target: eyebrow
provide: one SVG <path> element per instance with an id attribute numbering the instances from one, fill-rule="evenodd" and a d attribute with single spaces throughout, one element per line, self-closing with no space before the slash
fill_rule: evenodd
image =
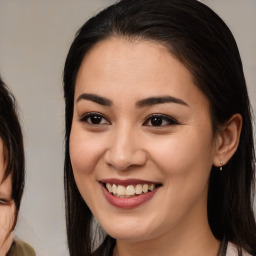
<path id="1" fill-rule="evenodd" d="M 110 106 L 114 103 L 112 101 L 104 97 L 99 96 L 95 94 L 90 94 L 85 93 L 81 94 L 77 99 L 76 102 L 78 102 L 83 99 L 84 100 L 88 100 L 99 104 L 105 106 Z"/>
<path id="2" fill-rule="evenodd" d="M 168 103 L 173 103 L 180 104 L 185 106 L 189 106 L 186 102 L 178 98 L 171 96 L 161 96 L 159 97 L 151 97 L 144 99 L 141 100 L 136 103 L 136 106 L 139 107 L 152 106 L 152 105 Z"/>
<path id="3" fill-rule="evenodd" d="M 161 96 L 157 97 L 151 97 L 144 99 L 140 100 L 137 102 L 136 103 L 136 107 L 143 107 L 157 105 L 157 104 L 172 103 L 180 104 L 186 106 L 188 106 L 188 104 L 184 101 L 178 98 L 171 96 Z M 77 99 L 76 102 L 78 102 L 82 100 L 88 100 L 104 106 L 112 106 L 113 104 L 112 100 L 106 98 L 95 94 L 82 93 Z"/>

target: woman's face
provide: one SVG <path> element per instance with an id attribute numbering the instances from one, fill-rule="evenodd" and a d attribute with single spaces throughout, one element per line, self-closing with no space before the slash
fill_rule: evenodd
<path id="1" fill-rule="evenodd" d="M 14 215 L 15 207 L 14 203 L 11 197 L 12 193 L 12 184 L 11 175 L 9 175 L 3 182 L 3 179 L 5 171 L 5 167 L 3 149 L 3 142 L 1 138 L 0 139 L 0 255 L 5 255 L 3 252 L 8 249 L 9 249 L 10 243 L 12 241 L 9 241 L 8 236 L 12 227 L 14 219 Z"/>
<path id="2" fill-rule="evenodd" d="M 207 193 L 209 176 L 216 150 L 214 144 L 208 100 L 195 85 L 192 77 L 188 70 L 162 46 L 152 42 L 143 41 L 130 41 L 123 38 L 111 38 L 96 45 L 85 57 L 78 73 L 75 87 L 74 110 L 72 126 L 70 137 L 70 155 L 75 179 L 80 193 L 96 218 L 108 234 L 118 239 L 133 241 L 139 241 L 153 239 L 168 234 L 175 234 L 200 221 L 207 219 Z"/>

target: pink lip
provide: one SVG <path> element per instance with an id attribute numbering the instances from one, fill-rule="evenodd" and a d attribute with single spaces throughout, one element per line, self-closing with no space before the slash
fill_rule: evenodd
<path id="1" fill-rule="evenodd" d="M 108 202 L 112 205 L 118 208 L 127 209 L 134 208 L 141 205 L 151 199 L 155 194 L 158 191 L 159 187 L 154 189 L 153 191 L 142 194 L 129 198 L 122 198 L 116 197 L 112 194 L 108 192 L 109 191 L 105 188 L 104 184 L 101 184 L 102 190 L 105 197 Z M 152 184 L 152 181 L 151 183 L 148 184 Z M 121 183 L 116 183 L 119 184 Z M 140 184 L 142 183 L 137 183 Z"/>

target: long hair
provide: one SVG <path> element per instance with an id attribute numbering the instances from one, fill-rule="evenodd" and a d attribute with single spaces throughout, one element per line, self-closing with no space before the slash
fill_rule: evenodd
<path id="1" fill-rule="evenodd" d="M 6 166 L 3 178 L 0 182 L 2 182 L 10 175 L 12 175 L 12 198 L 15 204 L 15 216 L 13 225 L 10 231 L 15 227 L 17 220 L 18 213 L 23 192 L 24 186 L 24 177 L 25 167 L 24 152 L 22 132 L 18 117 L 16 110 L 16 103 L 15 99 L 13 95 L 5 85 L 0 76 L 0 137 L 3 142 L 3 149 L 5 165 Z"/>
<path id="2" fill-rule="evenodd" d="M 215 135 L 220 125 L 225 123 L 234 113 L 240 113 L 243 118 L 243 125 L 238 149 L 230 161 L 226 164 L 222 173 L 218 172 L 215 167 L 212 167 L 209 184 L 208 207 L 208 218 L 211 229 L 215 237 L 220 240 L 224 238 L 242 247 L 252 254 L 256 255 L 256 227 L 252 204 L 254 191 L 255 157 L 253 138 L 251 110 L 239 51 L 233 35 L 227 26 L 218 15 L 205 5 L 195 0 L 123 0 L 104 10 L 86 22 L 77 33 L 68 53 L 64 69 L 64 91 L 66 115 L 65 154 L 65 178 L 66 216 L 68 243 L 71 256 L 92 255 L 93 245 L 92 213 L 81 196 L 75 182 L 69 154 L 69 139 L 72 123 L 75 85 L 78 70 L 84 57 L 97 43 L 111 37 L 123 37 L 131 39 L 148 40 L 158 43 L 166 47 L 172 55 L 182 62 L 191 73 L 196 85 L 206 96 L 209 100 L 213 131 Z M 100 248 L 106 247 L 113 248 L 115 240 L 107 236 Z M 100 255 L 104 255 L 103 250 L 99 249 Z"/>

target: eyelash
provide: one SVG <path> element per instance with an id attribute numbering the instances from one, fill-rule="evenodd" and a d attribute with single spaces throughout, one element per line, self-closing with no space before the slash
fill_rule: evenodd
<path id="1" fill-rule="evenodd" d="M 143 124 L 143 126 L 162 127 L 174 125 L 178 125 L 179 124 L 177 120 L 169 116 L 161 114 L 151 114 L 153 115 L 149 115 L 146 119 L 146 120 Z M 152 121 L 154 118 L 159 120 L 154 120 L 158 122 L 159 123 L 155 123 L 158 125 L 154 125 L 153 126 Z M 147 124 L 151 121 L 151 125 Z M 163 122 L 166 122 L 166 124 L 163 124 Z"/>
<path id="2" fill-rule="evenodd" d="M 91 125 L 100 125 L 111 124 L 102 114 L 95 112 L 91 112 L 84 114 L 80 119 L 80 121 L 85 122 Z M 105 120 L 105 122 L 103 123 L 97 123 L 93 123 L 91 118 L 93 118 L 94 117 L 98 118 L 93 121 L 97 121 L 100 120 L 100 122 L 103 120 Z"/>
<path id="3" fill-rule="evenodd" d="M 143 124 L 143 126 L 162 127 L 174 125 L 178 125 L 179 124 L 177 120 L 169 116 L 161 114 L 150 114 L 146 119 Z M 112 123 L 101 114 L 97 112 L 90 112 L 85 114 L 78 120 L 88 123 L 90 125 L 108 125 Z M 153 125 L 152 122 L 155 117 L 156 124 L 155 122 L 156 125 Z M 92 119 L 94 116 L 95 120 L 93 122 Z M 148 123 L 151 121 L 151 124 Z M 165 122 L 164 124 L 162 123 Z M 96 120 L 96 124 L 95 122 Z M 102 122 L 103 120 L 103 124 Z"/>
<path id="4" fill-rule="evenodd" d="M 0 205 L 8 205 L 9 203 L 10 202 L 4 199 L 0 199 Z"/>

